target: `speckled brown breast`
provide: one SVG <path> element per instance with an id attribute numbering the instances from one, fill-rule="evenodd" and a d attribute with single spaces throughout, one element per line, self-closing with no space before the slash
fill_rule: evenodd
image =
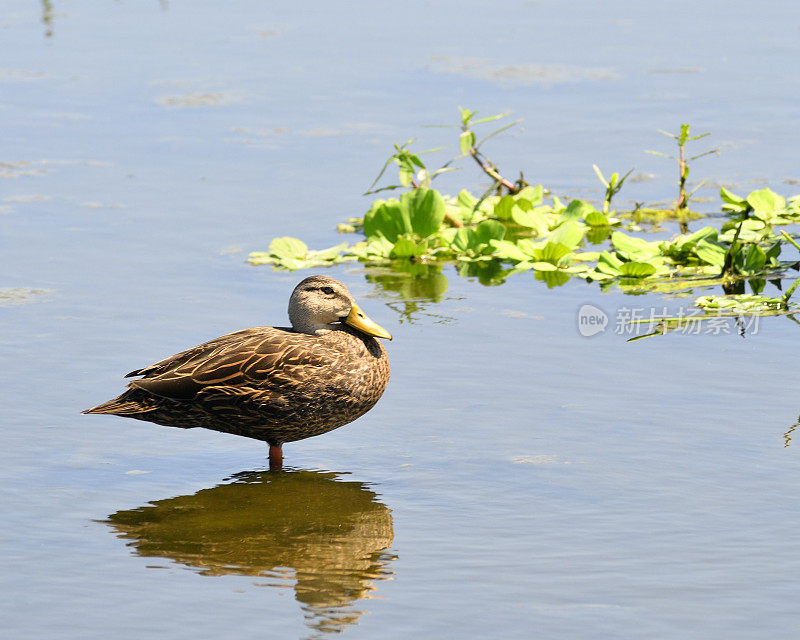
<path id="1" fill-rule="evenodd" d="M 373 407 L 383 393 L 389 378 L 388 358 L 382 344 L 344 325 L 338 329 L 316 336 L 273 327 L 257 327 L 226 335 L 130 374 L 143 376 L 131 382 L 127 391 L 117 398 L 91 410 L 95 413 L 111 413 L 165 425 L 186 428 L 201 427 L 280 444 L 321 434 L 351 422 Z"/>

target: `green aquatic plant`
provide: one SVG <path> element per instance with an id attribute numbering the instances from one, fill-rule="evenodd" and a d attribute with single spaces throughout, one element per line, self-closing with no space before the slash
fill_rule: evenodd
<path id="1" fill-rule="evenodd" d="M 783 436 L 784 440 L 784 448 L 786 448 L 790 445 L 794 431 L 800 426 L 800 415 L 792 426 L 785 432 Z"/>
<path id="2" fill-rule="evenodd" d="M 499 195 L 505 189 L 508 194 L 517 194 L 528 185 L 521 173 L 517 181 L 513 183 L 501 174 L 495 164 L 480 151 L 481 146 L 492 137 L 515 126 L 522 121 L 518 120 L 505 125 L 490 133 L 481 140 L 476 143 L 476 135 L 472 128 L 476 125 L 498 120 L 510 114 L 504 113 L 478 119 L 473 119 L 477 112 L 459 107 L 461 121 L 460 125 L 461 131 L 459 139 L 459 145 L 462 155 L 471 157 L 485 173 L 495 181 L 494 187 Z"/>
<path id="3" fill-rule="evenodd" d="M 444 166 L 431 173 L 419 156 L 426 153 L 432 153 L 441 149 L 432 149 L 417 153 L 412 153 L 408 147 L 416 140 L 412 139 L 402 144 L 394 144 L 395 151 L 386 162 L 377 176 L 364 195 L 369 195 L 384 191 L 411 187 L 415 188 L 422 187 L 429 187 L 435 177 L 447 171 L 454 170 L 450 167 Z M 374 188 L 392 164 L 398 166 L 398 178 L 399 184 L 394 184 L 377 188 Z"/>
<path id="4" fill-rule="evenodd" d="M 597 165 L 593 164 L 593 168 L 596 174 L 605 187 L 606 191 L 602 211 L 604 215 L 608 214 L 612 198 L 620 191 L 626 178 L 632 173 L 633 169 L 629 170 L 625 175 L 620 178 L 618 173 L 613 173 L 607 180 Z"/>
<path id="5" fill-rule="evenodd" d="M 797 278 L 787 290 L 784 294 L 782 298 L 785 307 L 788 308 L 789 300 L 796 290 L 800 284 L 800 278 Z M 800 245 L 790 236 L 785 231 L 781 230 L 782 236 L 800 252 Z"/>
<path id="6" fill-rule="evenodd" d="M 733 294 L 731 295 L 710 295 L 697 297 L 694 302 L 695 306 L 708 311 L 725 311 L 730 313 L 757 314 L 772 314 L 773 312 L 786 310 L 786 305 L 784 299 L 751 294 Z"/>
<path id="7" fill-rule="evenodd" d="M 355 244 L 343 243 L 321 251 L 310 250 L 301 240 L 280 237 L 271 243 L 268 251 L 251 253 L 248 261 L 292 270 L 353 261 L 412 277 L 414 265 L 441 271 L 442 264 L 454 264 L 459 274 L 493 286 L 513 275 L 529 271 L 549 287 L 561 286 L 574 277 L 598 283 L 603 291 L 615 287 L 628 294 L 653 293 L 684 295 L 719 284 L 728 295 L 743 295 L 746 281 L 759 297 L 767 279 L 779 283 L 787 270 L 798 266 L 798 259 L 780 259 L 786 242 L 800 248 L 786 232 L 775 233 L 776 226 L 800 223 L 800 195 L 787 199 L 765 187 L 742 197 L 724 188 L 720 189 L 722 225 L 706 225 L 690 233 L 687 189 L 688 161 L 707 155 L 713 150 L 686 159 L 685 144 L 708 135 L 689 136 L 689 125 L 683 125 L 677 137 L 681 179 L 679 196 L 681 232 L 667 239 L 650 240 L 637 234 L 636 216 L 646 209 L 638 204 L 634 212 L 611 212 L 611 202 L 631 172 L 606 178 L 596 165 L 592 166 L 607 189 L 600 211 L 589 201 L 556 197 L 541 185 L 529 185 L 522 176 L 515 182 L 506 179 L 480 149 L 486 140 L 518 123 L 512 122 L 477 141 L 476 126 L 504 118 L 505 114 L 476 119 L 476 112 L 461 108 L 458 126 L 460 154 L 432 172 L 412 148 L 413 140 L 397 145 L 367 193 L 404 189 L 400 196 L 375 200 L 362 219 L 349 219 L 338 231 L 363 235 Z M 454 196 L 436 190 L 431 181 L 463 158 L 472 158 L 492 180 L 491 188 L 477 196 L 465 188 Z M 397 168 L 397 182 L 378 187 L 392 164 Z M 789 309 L 789 299 L 797 287 L 797 280 L 782 298 L 784 313 Z M 756 313 L 754 305 L 739 305 L 736 313 Z"/>
<path id="8" fill-rule="evenodd" d="M 686 156 L 685 147 L 687 142 L 692 142 L 707 137 L 711 133 L 705 133 L 690 137 L 690 124 L 682 124 L 678 135 L 661 130 L 660 133 L 675 140 L 680 153 L 677 157 L 657 151 L 648 150 L 647 153 L 664 157 L 674 160 L 678 163 L 679 175 L 679 191 L 675 206 L 675 214 L 679 215 L 689 208 L 689 198 L 708 180 L 703 180 L 691 191 L 687 194 L 686 185 L 690 170 L 689 162 L 711 154 L 718 153 L 718 149 L 712 149 L 690 157 Z"/>
<path id="9" fill-rule="evenodd" d="M 266 252 L 251 252 L 248 258 L 248 262 L 255 265 L 272 264 L 290 270 L 294 270 L 328 265 L 355 259 L 355 257 L 343 254 L 347 248 L 347 243 L 342 243 L 324 250 L 310 250 L 304 242 L 295 238 L 287 237 L 280 237 L 272 240 Z"/>

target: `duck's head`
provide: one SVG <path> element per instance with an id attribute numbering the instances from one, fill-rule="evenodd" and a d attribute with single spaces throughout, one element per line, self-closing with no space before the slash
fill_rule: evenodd
<path id="1" fill-rule="evenodd" d="M 344 323 L 367 335 L 392 340 L 391 334 L 367 317 L 355 302 L 347 289 L 341 282 L 327 276 L 311 276 L 300 282 L 294 290 L 290 298 L 288 311 L 292 327 L 297 331 L 314 335 L 321 335 L 336 328 L 336 323 Z"/>

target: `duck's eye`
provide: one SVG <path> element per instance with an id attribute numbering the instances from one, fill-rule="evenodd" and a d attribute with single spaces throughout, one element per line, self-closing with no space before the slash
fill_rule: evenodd
<path id="1" fill-rule="evenodd" d="M 328 295 L 333 295 L 334 293 L 333 287 L 325 286 L 320 288 L 320 290 L 324 293 Z"/>

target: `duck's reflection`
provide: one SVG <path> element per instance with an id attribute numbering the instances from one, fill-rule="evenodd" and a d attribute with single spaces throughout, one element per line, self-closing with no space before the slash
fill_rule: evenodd
<path id="1" fill-rule="evenodd" d="M 394 557 L 386 551 L 394 539 L 390 510 L 363 483 L 341 480 L 336 473 L 292 470 L 280 472 L 252 472 L 237 474 L 227 483 L 189 495 L 156 501 L 142 507 L 112 514 L 107 521 L 142 556 L 165 557 L 197 569 L 204 575 L 242 574 L 271 577 L 270 586 L 290 586 L 284 580 L 294 578 L 296 597 L 304 609 L 309 626 L 320 631 L 337 632 L 356 622 L 363 613 L 352 606 L 374 589 L 371 582 L 392 576 L 390 564 Z"/>

